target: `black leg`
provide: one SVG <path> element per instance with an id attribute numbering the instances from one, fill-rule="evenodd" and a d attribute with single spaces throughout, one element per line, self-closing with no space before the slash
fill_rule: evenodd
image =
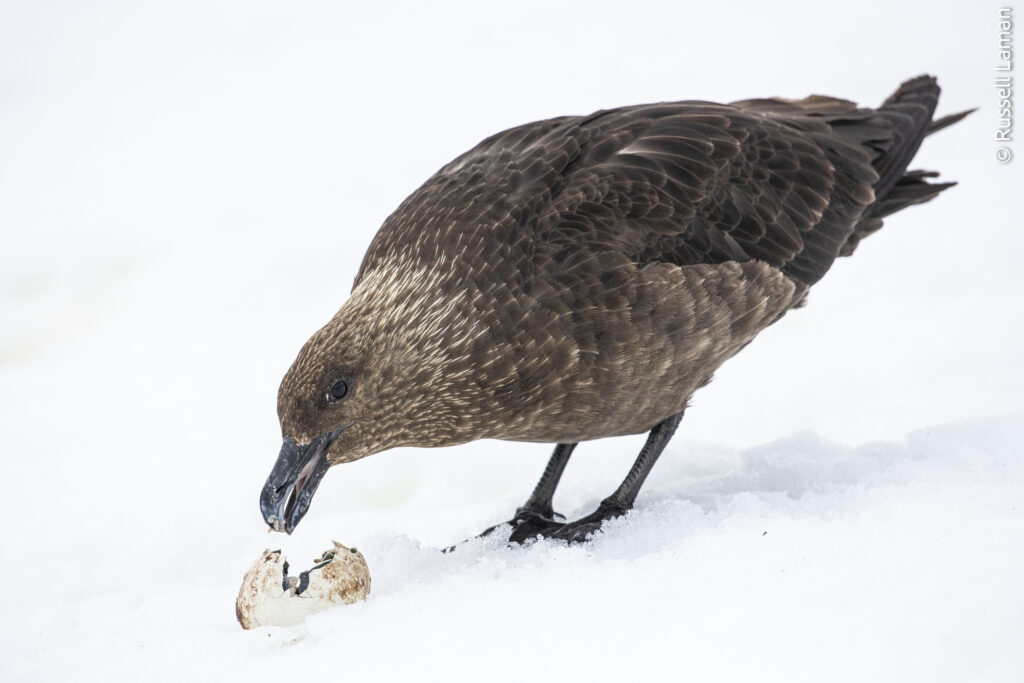
<path id="1" fill-rule="evenodd" d="M 556 514 L 553 510 L 553 497 L 558 484 L 571 455 L 577 444 L 568 442 L 567 444 L 557 444 L 535 489 L 525 504 L 517 509 L 515 516 L 509 523 L 512 527 L 510 542 L 519 542 L 535 537 L 544 530 L 561 526 L 554 518 Z M 502 525 L 496 525 L 485 530 L 479 536 L 487 536 Z"/>
<path id="2" fill-rule="evenodd" d="M 557 444 L 541 478 L 527 502 L 517 510 L 515 517 L 509 523 L 513 528 L 508 542 L 521 543 L 540 536 L 582 543 L 607 520 L 620 516 L 632 508 L 638 494 L 655 463 L 674 434 L 682 418 L 681 412 L 664 420 L 651 430 L 646 442 L 627 475 L 616 491 L 602 501 L 593 513 L 573 522 L 562 524 L 555 520 L 552 503 L 554 493 L 570 457 L 577 443 Z M 488 536 L 503 525 L 495 525 L 482 532 L 480 536 Z M 456 546 L 448 547 L 445 552 L 453 551 Z"/>
<path id="3" fill-rule="evenodd" d="M 535 537 L 539 534 L 552 531 L 561 526 L 561 522 L 554 519 L 557 515 L 553 510 L 552 502 L 555 491 L 569 459 L 577 444 L 573 443 L 557 444 L 535 489 L 525 504 L 518 508 L 513 519 L 508 522 L 490 527 L 482 532 L 478 537 L 486 537 L 507 523 L 513 529 L 508 541 L 519 543 Z M 452 552 L 457 546 L 444 548 L 442 552 Z"/>
<path id="4" fill-rule="evenodd" d="M 600 528 L 604 521 L 620 516 L 631 509 L 641 488 L 653 466 L 678 427 L 682 417 L 681 412 L 666 419 L 652 429 L 645 444 L 626 477 L 615 492 L 601 502 L 597 510 L 581 519 L 560 526 L 543 528 L 539 530 L 540 535 L 574 542 L 584 542 L 589 535 Z"/>
<path id="5" fill-rule="evenodd" d="M 577 445 L 575 442 L 566 444 L 557 444 L 549 460 L 541 477 L 529 499 L 519 510 L 527 510 L 538 513 L 547 517 L 551 517 L 555 514 L 553 510 L 553 496 L 570 457 Z"/>

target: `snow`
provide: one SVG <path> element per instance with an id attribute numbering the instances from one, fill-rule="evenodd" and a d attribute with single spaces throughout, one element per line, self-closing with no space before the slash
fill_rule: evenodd
<path id="1" fill-rule="evenodd" d="M 7 2 L 0 6 L 0 463 L 7 487 L 0 536 L 0 644 L 5 680 L 154 680 L 333 676 L 371 679 L 613 679 L 1016 681 L 1024 670 L 1024 387 L 1019 160 L 1001 168 L 992 158 L 996 4 L 837 5 L 824 31 L 794 3 L 730 3 L 717 9 L 632 3 L 628 26 L 607 7 L 538 4 L 362 7 L 225 2 L 104 4 Z M 402 449 L 331 470 L 294 536 L 267 535 L 256 499 L 279 447 L 276 384 L 301 344 L 344 300 L 361 256 L 381 221 L 425 176 L 488 134 L 523 121 L 621 104 L 687 97 L 718 99 L 824 92 L 878 103 L 905 77 L 935 72 L 945 88 L 942 113 L 983 105 L 970 119 L 926 142 L 914 166 L 938 169 L 962 185 L 893 219 L 813 290 L 808 304 L 759 337 L 700 392 L 632 512 L 583 548 L 547 542 L 510 550 L 494 537 L 439 550 L 513 514 L 540 475 L 549 446 L 486 441 L 437 451 Z M 243 632 L 232 605 L 244 572 L 264 548 L 281 548 L 301 567 L 333 539 L 364 552 L 374 580 L 369 601 L 316 614 L 301 626 Z M 582 444 L 569 464 L 555 507 L 570 517 L 588 513 L 625 473 L 641 441 L 629 438 Z"/>
<path id="2" fill-rule="evenodd" d="M 506 680 L 534 670 L 549 676 L 674 678 L 680 672 L 729 680 L 763 676 L 779 680 L 1013 680 L 1024 665 L 1020 644 L 1024 570 L 1024 469 L 1017 454 L 1024 435 L 1024 417 L 966 422 L 914 433 L 903 443 L 877 442 L 850 449 L 806 433 L 749 450 L 673 445 L 658 469 L 638 511 L 613 523 L 587 548 L 546 542 L 511 550 L 496 539 L 470 541 L 448 555 L 420 539 L 439 526 L 450 540 L 469 534 L 516 504 L 515 492 L 495 478 L 482 484 L 494 502 L 435 508 L 436 501 L 462 493 L 448 469 L 418 471 L 416 494 L 334 514 L 321 500 L 302 541 L 241 532 L 250 525 L 215 518 L 212 530 L 193 538 L 199 515 L 189 516 L 183 527 L 130 532 L 128 546 L 53 547 L 42 577 L 24 573 L 4 618 L 4 641 L 16 657 L 8 673 L 20 678 L 211 679 L 320 674 L 339 671 L 356 680 L 405 680 L 413 676 Z M 312 616 L 300 627 L 242 632 L 235 623 L 232 603 L 243 571 L 263 545 L 314 546 L 334 532 L 357 544 L 370 563 L 374 586 L 370 601 Z M 94 585 L 63 596 L 33 589 L 70 571 L 87 571 Z M 575 514 L 591 509 L 599 492 L 570 475 L 563 511 Z M 408 535 L 380 530 L 404 522 Z"/>

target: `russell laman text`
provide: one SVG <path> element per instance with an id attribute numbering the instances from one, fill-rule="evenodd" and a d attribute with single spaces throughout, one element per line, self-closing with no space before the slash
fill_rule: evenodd
<path id="1" fill-rule="evenodd" d="M 1013 15 L 1013 8 L 1002 8 L 999 12 L 999 37 L 998 60 L 996 70 L 995 86 L 997 90 L 998 104 L 998 118 L 995 139 L 1004 142 L 1013 141 L 1013 30 L 1014 26 Z"/>

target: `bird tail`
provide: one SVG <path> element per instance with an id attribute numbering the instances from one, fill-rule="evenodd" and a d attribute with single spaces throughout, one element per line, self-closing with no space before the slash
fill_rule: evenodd
<path id="1" fill-rule="evenodd" d="M 840 252 L 842 256 L 850 255 L 862 239 L 881 228 L 884 218 L 906 207 L 926 202 L 957 183 L 930 183 L 928 179 L 938 177 L 937 171 L 906 170 L 918 150 L 924 138 L 965 118 L 973 109 L 935 119 L 932 118 L 939 98 L 940 89 L 934 77 L 924 75 L 905 82 L 875 111 L 886 123 L 891 135 L 876 148 L 877 154 L 872 163 L 879 177 L 874 186 L 876 200 L 864 213 Z"/>

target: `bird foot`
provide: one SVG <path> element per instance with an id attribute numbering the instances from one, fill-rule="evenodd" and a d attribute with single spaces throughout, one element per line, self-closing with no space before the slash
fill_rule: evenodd
<path id="1" fill-rule="evenodd" d="M 570 543 L 580 543 L 588 541 L 592 534 L 600 529 L 606 521 L 622 516 L 629 511 L 630 506 L 615 502 L 602 501 L 597 510 L 577 520 L 551 528 L 547 528 L 540 531 L 540 535 L 546 538 L 566 541 Z"/>
<path id="2" fill-rule="evenodd" d="M 565 541 L 569 543 L 582 543 L 588 541 L 594 532 L 598 531 L 606 521 L 622 516 L 630 510 L 631 506 L 605 499 L 594 512 L 575 521 L 566 523 L 556 520 L 555 517 L 566 518 L 555 513 L 546 514 L 540 511 L 519 507 L 514 518 L 508 522 L 487 528 L 477 537 L 486 537 L 506 525 L 512 526 L 512 531 L 508 540 L 509 544 L 524 544 L 535 540 L 539 537 Z M 452 546 L 443 550 L 450 553 L 458 546 Z"/>
<path id="3" fill-rule="evenodd" d="M 565 520 L 564 516 L 552 512 L 548 514 L 528 509 L 520 508 L 511 522 L 512 532 L 508 538 L 509 543 L 520 544 L 560 528 Z M 560 517 L 561 521 L 554 519 Z"/>
<path id="4" fill-rule="evenodd" d="M 517 509 L 516 513 L 512 520 L 489 527 L 479 534 L 476 538 L 483 538 L 506 526 L 510 526 L 512 530 L 507 542 L 519 544 L 534 539 L 539 535 L 545 535 L 545 531 L 553 531 L 563 525 L 565 517 L 552 511 L 544 511 L 521 507 Z M 442 550 L 444 552 L 453 552 L 458 546 L 451 546 Z"/>

